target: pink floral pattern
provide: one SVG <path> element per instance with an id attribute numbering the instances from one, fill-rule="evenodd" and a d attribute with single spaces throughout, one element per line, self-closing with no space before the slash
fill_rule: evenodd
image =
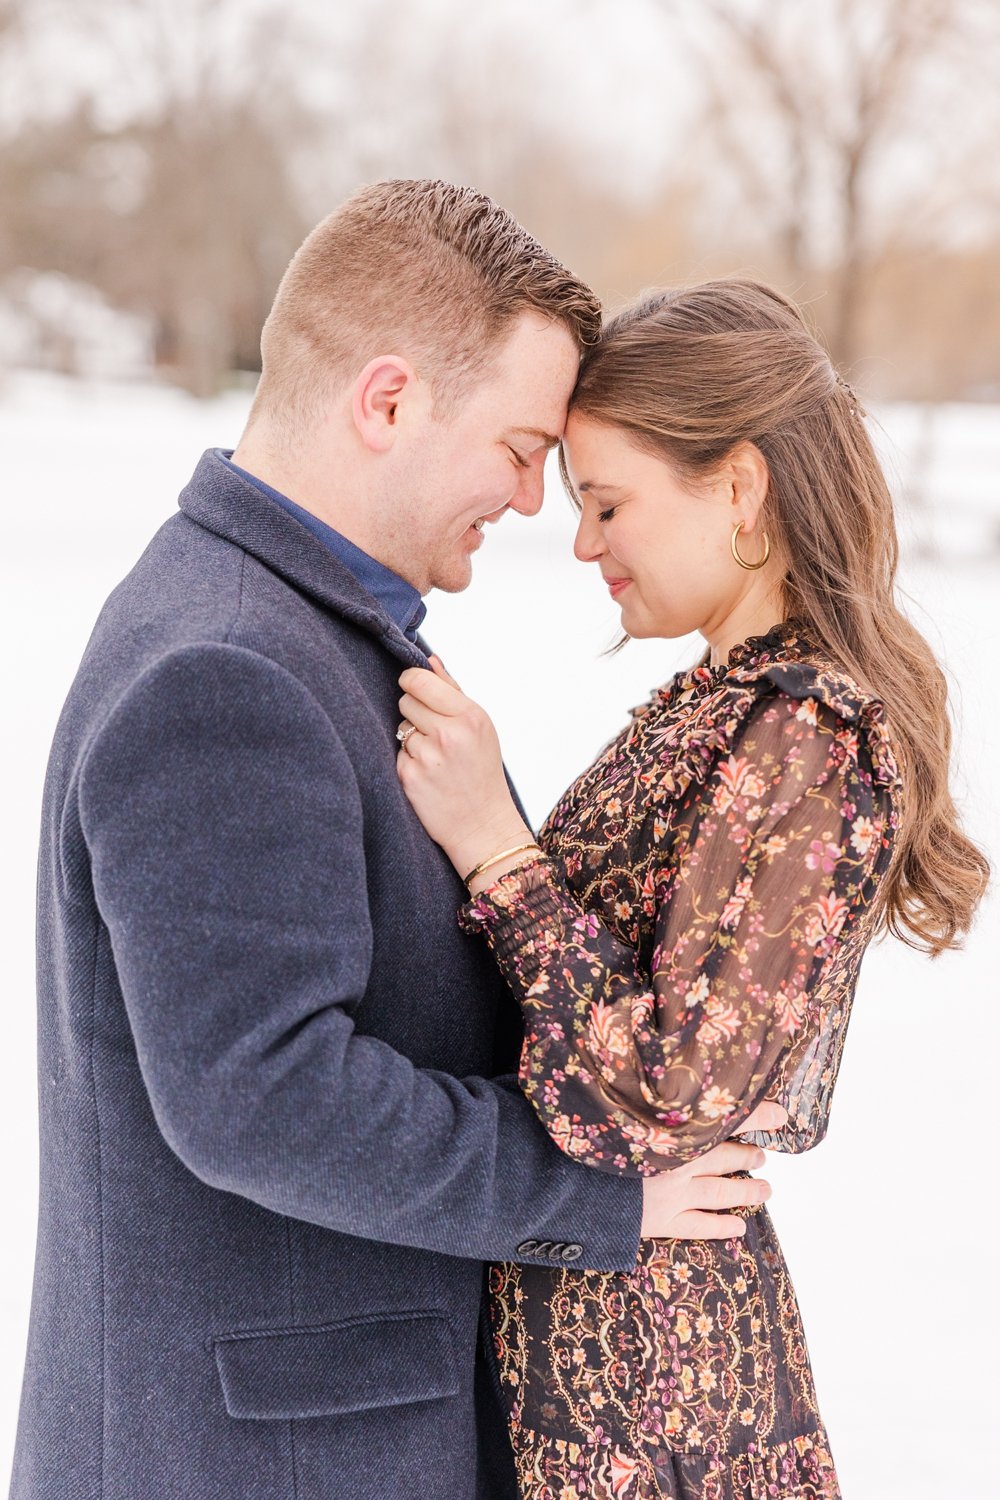
<path id="1" fill-rule="evenodd" d="M 880 896 L 901 812 L 901 783 L 883 708 L 787 623 L 737 647 L 723 666 L 700 665 L 658 690 L 558 803 L 539 836 L 545 856 L 504 877 L 462 909 L 462 926 L 484 935 L 525 1013 L 520 1082 L 560 1149 L 602 1171 L 644 1175 L 687 1161 L 733 1133 L 764 1097 L 779 1098 L 789 1111 L 789 1126 L 760 1143 L 787 1151 L 805 1151 L 824 1135 L 860 961 L 881 914 Z M 751 1214 L 744 1241 L 643 1241 L 633 1273 L 615 1274 L 526 1266 L 494 1267 L 492 1313 L 524 1500 L 560 1500 L 564 1496 L 679 1496 L 709 1500 L 838 1496 L 836 1477 L 818 1411 L 795 1297 L 765 1210 Z"/>

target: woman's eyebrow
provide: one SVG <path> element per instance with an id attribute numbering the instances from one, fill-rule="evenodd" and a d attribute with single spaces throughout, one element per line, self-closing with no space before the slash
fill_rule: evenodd
<path id="1" fill-rule="evenodd" d="M 577 488 L 577 492 L 581 494 L 589 492 L 620 492 L 621 487 L 616 485 L 591 481 L 587 481 L 580 484 Z"/>

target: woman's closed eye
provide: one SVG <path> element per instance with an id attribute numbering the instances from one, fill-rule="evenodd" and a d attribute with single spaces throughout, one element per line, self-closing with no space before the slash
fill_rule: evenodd
<path id="1" fill-rule="evenodd" d="M 598 513 L 597 519 L 599 523 L 606 523 L 612 519 L 616 512 L 618 506 L 612 506 Z"/>

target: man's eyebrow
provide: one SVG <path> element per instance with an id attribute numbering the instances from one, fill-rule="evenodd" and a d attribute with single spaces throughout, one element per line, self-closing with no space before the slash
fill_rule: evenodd
<path id="1" fill-rule="evenodd" d="M 541 443 L 548 448 L 553 448 L 559 445 L 560 438 L 542 430 L 530 427 L 517 427 L 512 429 L 512 433 L 536 438 Z"/>

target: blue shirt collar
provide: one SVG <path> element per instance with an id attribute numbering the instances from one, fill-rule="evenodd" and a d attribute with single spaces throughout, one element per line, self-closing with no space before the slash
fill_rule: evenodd
<path id="1" fill-rule="evenodd" d="M 312 513 L 304 509 L 255 475 L 232 463 L 230 450 L 218 449 L 218 454 L 234 471 L 255 485 L 260 491 L 290 514 L 323 543 L 352 574 L 361 586 L 375 598 L 385 612 L 411 642 L 416 642 L 417 634 L 426 614 L 426 607 L 418 591 L 404 579 L 368 554 Z"/>

